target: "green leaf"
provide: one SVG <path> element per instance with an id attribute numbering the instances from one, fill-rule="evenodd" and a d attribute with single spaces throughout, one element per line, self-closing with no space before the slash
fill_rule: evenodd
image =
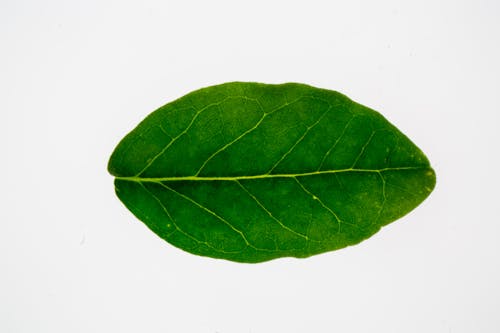
<path id="1" fill-rule="evenodd" d="M 276 85 L 234 82 L 197 90 L 160 108 L 151 114 L 121 141 L 111 156 L 108 167 L 110 173 L 115 176 L 115 190 L 120 199 L 130 211 L 160 237 L 177 247 L 195 254 L 241 262 L 261 262 L 280 257 L 306 257 L 356 244 L 374 234 L 383 226 L 405 215 L 421 203 L 435 187 L 435 174 L 424 154 L 403 134 L 378 113 L 349 99 L 340 93 L 295 83 Z"/>

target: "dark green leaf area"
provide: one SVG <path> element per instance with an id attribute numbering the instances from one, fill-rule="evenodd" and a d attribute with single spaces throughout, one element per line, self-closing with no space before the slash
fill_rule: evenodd
<path id="1" fill-rule="evenodd" d="M 116 192 L 123 203 L 154 232 L 175 246 L 195 254 L 243 262 L 259 262 L 281 257 L 305 257 L 355 244 L 371 236 L 383 226 L 406 214 L 420 204 L 434 188 L 435 176 L 426 157 L 410 140 L 378 113 L 352 101 L 340 93 L 298 84 L 272 85 L 236 82 L 210 87 L 193 92 L 155 111 L 122 140 L 111 157 L 108 169 L 115 177 Z"/>

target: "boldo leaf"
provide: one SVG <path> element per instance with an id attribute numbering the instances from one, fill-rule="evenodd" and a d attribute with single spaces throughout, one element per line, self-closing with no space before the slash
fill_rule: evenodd
<path id="1" fill-rule="evenodd" d="M 156 110 L 143 121 L 120 142 L 111 156 L 108 167 L 110 173 L 115 176 L 115 189 L 119 198 L 131 212 L 159 236 L 175 246 L 194 254 L 242 262 L 260 262 L 282 257 L 306 257 L 356 244 L 374 234 L 383 226 L 405 215 L 417 206 L 428 196 L 435 186 L 435 174 L 424 154 L 403 134 L 378 113 L 336 92 L 294 83 L 276 85 L 255 83 L 232 82 L 197 90 Z"/>

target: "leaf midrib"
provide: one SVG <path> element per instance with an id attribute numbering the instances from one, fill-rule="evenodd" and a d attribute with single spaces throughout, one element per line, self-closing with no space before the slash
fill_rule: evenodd
<path id="1" fill-rule="evenodd" d="M 212 177 L 196 176 L 164 177 L 157 177 L 119 176 L 115 176 L 115 179 L 138 182 L 154 182 L 179 181 L 231 181 L 246 180 L 259 179 L 282 178 L 293 178 L 327 174 L 346 173 L 350 172 L 371 173 L 379 173 L 389 171 L 397 171 L 418 170 L 429 169 L 431 166 L 419 166 L 415 167 L 399 167 L 376 169 L 364 169 L 352 168 L 332 170 L 325 170 L 301 173 L 289 174 L 263 174 L 246 176 L 244 175 L 240 176 Z"/>

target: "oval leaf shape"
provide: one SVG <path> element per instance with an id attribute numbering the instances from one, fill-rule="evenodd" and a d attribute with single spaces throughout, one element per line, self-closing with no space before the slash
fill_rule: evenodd
<path id="1" fill-rule="evenodd" d="M 197 90 L 156 110 L 143 121 L 120 142 L 110 158 L 108 169 L 115 178 L 115 189 L 119 198 L 131 212 L 159 236 L 175 246 L 194 254 L 242 262 L 261 262 L 280 257 L 306 257 L 356 244 L 374 234 L 383 226 L 405 215 L 417 206 L 428 196 L 435 186 L 435 174 L 424 154 L 403 134 L 377 112 L 355 102 L 340 93 L 295 83 L 277 85 L 254 83 L 232 82 Z"/>

